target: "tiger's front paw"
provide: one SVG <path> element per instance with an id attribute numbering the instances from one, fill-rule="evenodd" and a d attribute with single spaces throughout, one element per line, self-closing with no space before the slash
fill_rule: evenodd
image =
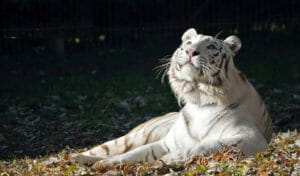
<path id="1" fill-rule="evenodd" d="M 89 165 L 93 164 L 98 161 L 103 159 L 102 157 L 90 156 L 83 153 L 81 153 L 73 154 L 75 153 L 69 155 L 69 156 L 71 159 L 72 160 L 79 163 L 79 164 L 84 165 Z"/>
<path id="2" fill-rule="evenodd" d="M 164 164 L 167 165 L 181 165 L 185 163 L 185 161 L 186 157 L 183 157 L 183 156 L 176 153 L 169 153 L 171 154 L 164 155 L 159 161 Z"/>
<path id="3" fill-rule="evenodd" d="M 92 167 L 93 169 L 98 170 L 102 170 L 104 168 L 108 168 L 120 163 L 121 162 L 113 159 L 105 159 L 103 160 L 97 161 Z"/>

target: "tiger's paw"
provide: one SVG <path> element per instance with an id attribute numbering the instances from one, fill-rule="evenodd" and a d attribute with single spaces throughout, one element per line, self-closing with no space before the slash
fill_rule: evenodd
<path id="1" fill-rule="evenodd" d="M 77 162 L 82 165 L 91 165 L 100 160 L 101 160 L 105 159 L 101 157 L 92 156 L 81 153 L 74 153 L 69 155 L 70 159 L 76 162 Z"/>
<path id="2" fill-rule="evenodd" d="M 119 161 L 111 159 L 105 159 L 98 161 L 93 164 L 92 169 L 99 170 L 103 170 L 105 168 L 109 168 L 115 165 L 120 163 Z"/>
<path id="3" fill-rule="evenodd" d="M 170 154 L 165 155 L 158 161 L 164 164 L 165 165 L 181 165 L 185 163 L 185 157 L 182 156 L 174 153 L 170 153 Z"/>

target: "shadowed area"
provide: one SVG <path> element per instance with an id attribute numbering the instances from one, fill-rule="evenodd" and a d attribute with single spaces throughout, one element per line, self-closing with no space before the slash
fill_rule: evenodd
<path id="1" fill-rule="evenodd" d="M 119 136 L 125 133 L 138 124 L 155 116 L 169 112 L 179 110 L 177 103 L 167 83 L 161 85 L 159 79 L 155 79 L 153 68 L 159 64 L 158 59 L 167 54 L 171 54 L 178 43 L 162 47 L 144 46 L 135 49 L 113 50 L 102 47 L 103 56 L 97 56 L 97 49 L 70 56 L 64 59 L 57 59 L 38 56 L 28 56 L 24 57 L 18 56 L 3 58 L 6 62 L 1 63 L 2 80 L 0 105 L 1 111 L 1 139 L 2 158 L 31 156 L 33 157 L 59 151 L 67 147 L 78 148 L 90 147 Z M 247 76 L 254 85 L 265 101 L 271 113 L 275 131 L 299 129 L 300 125 L 298 117 L 299 113 L 299 68 L 298 54 L 296 47 L 299 40 L 297 37 L 288 35 L 266 36 L 261 40 L 262 35 L 253 33 L 252 38 L 242 38 L 243 48 L 235 59 L 236 64 Z"/>
<path id="2" fill-rule="evenodd" d="M 182 175 L 237 173 L 241 175 L 279 173 L 283 175 L 300 174 L 299 166 L 296 162 L 299 157 L 300 133 L 290 131 L 300 130 L 300 53 L 299 18 L 298 11 L 300 4 L 298 0 L 239 0 L 235 1 L 205 0 L 174 1 L 166 0 L 153 1 L 137 0 L 107 0 L 83 2 L 79 0 L 66 1 L 28 0 L 1 0 L 0 5 L 0 168 L 0 173 L 15 175 L 80 175 L 92 175 L 97 173 L 91 171 L 89 167 L 80 166 L 68 159 L 68 152 L 80 152 L 106 141 L 123 135 L 137 125 L 156 116 L 180 110 L 177 101 L 170 89 L 167 77 L 161 85 L 161 75 L 153 69 L 161 64 L 160 59 L 170 57 L 181 42 L 181 35 L 186 29 L 193 27 L 200 33 L 224 39 L 230 35 L 236 35 L 241 39 L 242 47 L 234 60 L 236 67 L 243 72 L 264 100 L 272 118 L 274 132 L 274 136 L 268 150 L 248 160 L 242 159 L 241 153 L 229 150 L 212 155 L 195 158 L 188 167 L 169 167 L 163 166 L 159 169 L 146 164 L 134 166 L 119 165 L 112 169 L 110 175 L 133 174 L 150 175 L 156 172 L 165 174 L 172 171 Z M 50 159 L 46 168 L 41 162 Z M 218 163 L 210 165 L 210 160 Z M 230 166 L 229 161 L 237 162 Z M 216 173 L 213 168 L 220 169 Z"/>

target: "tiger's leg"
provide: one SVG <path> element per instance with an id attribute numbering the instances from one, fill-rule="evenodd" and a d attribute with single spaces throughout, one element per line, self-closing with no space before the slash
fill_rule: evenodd
<path id="1" fill-rule="evenodd" d="M 87 151 L 82 153 L 77 154 L 73 154 L 71 157 L 75 159 L 78 162 L 82 164 L 91 164 L 99 160 L 109 157 L 125 153 L 138 147 L 147 144 L 152 143 L 161 139 L 167 134 L 169 130 L 176 120 L 178 116 L 178 112 L 173 112 L 160 117 L 154 118 L 138 126 L 132 130 L 126 135 L 116 139 L 106 142 Z"/>
<path id="2" fill-rule="evenodd" d="M 158 159 L 165 155 L 169 152 L 169 148 L 165 145 L 164 144 L 163 140 L 161 140 L 156 142 L 138 147 L 135 149 L 123 154 L 107 158 L 96 162 L 93 166 L 94 170 L 95 169 L 102 167 L 112 166 L 116 164 L 123 163 L 145 162 L 153 163 Z"/>
<path id="3" fill-rule="evenodd" d="M 214 153 L 223 149 L 227 146 L 231 148 L 239 149 L 242 152 L 247 156 L 252 155 L 254 155 L 259 152 L 266 150 L 268 147 L 268 145 L 265 139 L 258 130 L 255 130 L 255 134 L 250 132 L 248 130 L 246 134 L 238 135 L 236 135 L 232 137 L 228 137 L 219 139 L 207 139 L 198 144 L 194 146 L 182 149 L 179 149 L 164 156 L 161 159 L 163 162 L 169 165 L 178 164 L 183 164 L 187 159 L 192 157 L 196 155 Z"/>

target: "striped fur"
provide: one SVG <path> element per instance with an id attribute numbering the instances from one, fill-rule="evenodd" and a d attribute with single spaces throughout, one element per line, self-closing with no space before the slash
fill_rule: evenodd
<path id="1" fill-rule="evenodd" d="M 189 29 L 182 37 L 183 42 L 164 66 L 165 70 L 169 77 L 170 85 L 179 103 L 184 105 L 180 112 L 173 112 L 160 117 L 155 118 L 140 125 L 135 128 L 126 135 L 95 147 L 85 152 L 73 155 L 76 160 L 82 163 L 94 164 L 95 168 L 106 166 L 110 166 L 122 162 L 153 162 L 158 159 L 168 164 L 179 164 L 184 162 L 188 158 L 198 154 L 216 152 L 226 145 L 240 150 L 247 155 L 253 155 L 266 149 L 272 136 L 272 122 L 263 101 L 249 82 L 244 74 L 235 68 L 233 58 L 241 46 L 240 40 L 236 36 L 231 36 L 223 41 L 213 37 L 199 34 L 193 29 Z"/>

